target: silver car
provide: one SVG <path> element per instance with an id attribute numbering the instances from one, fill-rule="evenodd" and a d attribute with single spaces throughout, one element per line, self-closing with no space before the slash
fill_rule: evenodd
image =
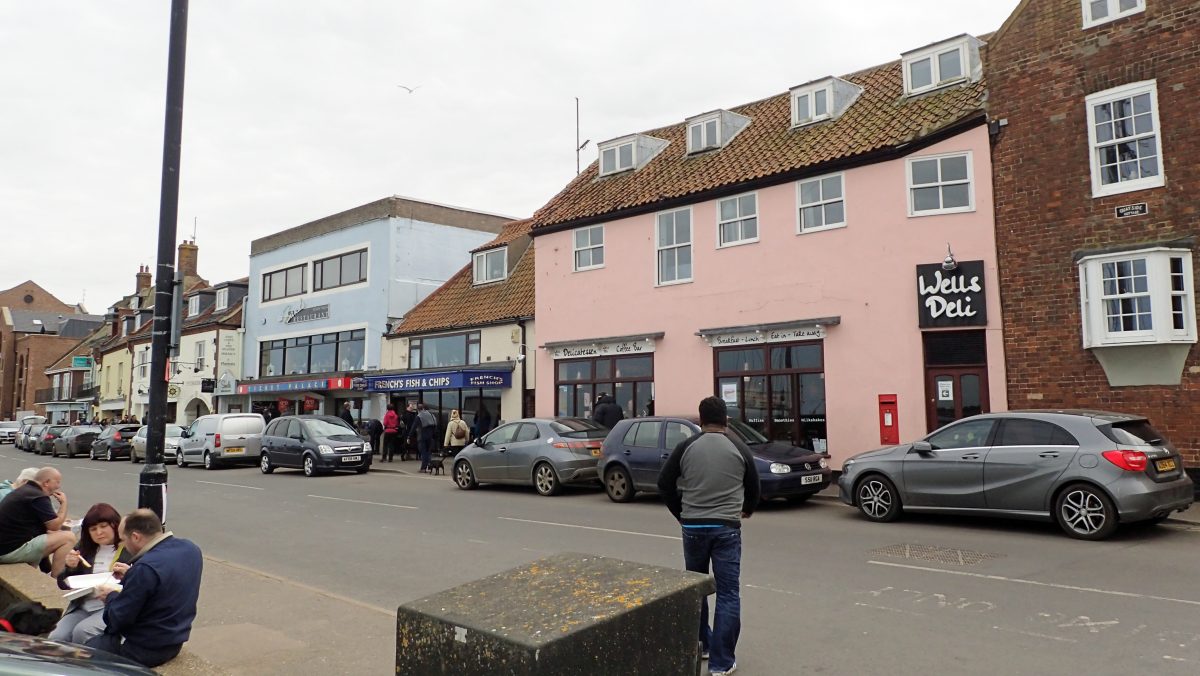
<path id="1" fill-rule="evenodd" d="M 169 463 L 175 462 L 183 428 L 178 425 L 168 423 L 165 427 L 165 436 L 163 454 L 163 463 Z M 143 425 L 134 437 L 131 444 L 131 459 L 135 464 L 146 460 L 146 450 L 149 426 Z"/>
<path id="2" fill-rule="evenodd" d="M 915 442 L 859 454 L 845 462 L 839 484 L 842 501 L 858 508 L 868 520 L 883 522 L 894 521 L 902 511 L 1007 517 L 1056 522 L 1068 536 L 1095 541 L 1109 537 L 1120 523 L 1165 520 L 1172 512 L 1186 510 L 1194 500 L 1194 487 L 1175 448 L 1142 417 L 1116 413 L 1064 410 L 1060 411 L 1019 411 L 974 416 L 952 423 Z"/>
<path id="3" fill-rule="evenodd" d="M 608 429 L 589 420 L 569 417 L 552 418 L 528 418 L 502 425 L 468 445 L 453 458 L 452 477 L 458 487 L 465 490 L 475 489 L 479 483 L 501 483 L 533 485 L 540 495 L 549 496 L 559 493 L 564 483 L 598 483 L 597 461 Z"/>

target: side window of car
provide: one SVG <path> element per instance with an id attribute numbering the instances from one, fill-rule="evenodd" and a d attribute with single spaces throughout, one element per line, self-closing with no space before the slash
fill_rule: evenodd
<path id="1" fill-rule="evenodd" d="M 1044 421 L 1020 418 L 1006 418 L 1002 423 L 994 446 L 1041 446 L 1064 445 L 1079 445 L 1071 434 L 1057 425 Z"/>
<path id="2" fill-rule="evenodd" d="M 666 422 L 665 443 L 665 448 L 669 451 L 673 451 L 678 444 L 689 438 L 693 433 L 690 427 L 682 423 L 676 422 Z"/>
<path id="3" fill-rule="evenodd" d="M 497 429 L 488 434 L 484 440 L 486 444 L 502 444 L 511 442 L 520 424 L 508 424 Z"/>
<path id="4" fill-rule="evenodd" d="M 539 432 L 536 424 L 532 423 L 523 423 L 516 434 L 513 439 L 514 442 L 524 442 L 533 441 L 539 438 Z"/>
<path id="5" fill-rule="evenodd" d="M 985 446 L 994 424 L 994 420 L 973 420 L 957 424 L 937 432 L 930 436 L 927 440 L 935 450 L 943 450 Z"/>
<path id="6" fill-rule="evenodd" d="M 622 440 L 623 445 L 628 446 L 634 446 L 637 432 L 637 430 L 642 423 L 632 423 L 629 427 Z"/>
<path id="7" fill-rule="evenodd" d="M 655 448 L 658 446 L 660 433 L 662 425 L 662 422 L 643 422 L 639 424 L 633 445 L 638 447 L 651 448 Z"/>

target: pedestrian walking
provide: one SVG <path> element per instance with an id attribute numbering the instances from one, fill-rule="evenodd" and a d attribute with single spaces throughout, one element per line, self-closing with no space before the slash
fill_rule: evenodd
<path id="1" fill-rule="evenodd" d="M 420 471 L 424 472 L 428 470 L 438 423 L 436 418 L 423 401 L 418 406 L 418 412 L 416 421 L 417 431 L 418 452 L 421 464 Z"/>
<path id="2" fill-rule="evenodd" d="M 459 409 L 452 409 L 450 416 L 450 421 L 447 427 L 443 445 L 449 455 L 455 455 L 469 442 L 470 430 L 468 425 L 461 417 Z"/>
<path id="3" fill-rule="evenodd" d="M 384 436 L 383 441 L 381 462 L 393 462 L 393 456 L 395 452 L 395 448 L 398 443 L 402 443 L 402 432 L 400 419 L 396 412 L 394 404 L 388 404 L 383 423 L 383 430 Z"/>
<path id="4" fill-rule="evenodd" d="M 415 453 L 417 449 L 417 434 L 418 428 L 416 424 L 417 408 L 414 403 L 408 402 L 401 416 L 401 418 L 407 435 L 400 440 L 401 445 L 400 452 L 403 460 L 407 460 L 409 456 Z"/>
<path id="5" fill-rule="evenodd" d="M 699 403 L 701 432 L 679 443 L 668 458 L 659 475 L 658 487 L 669 510 L 681 525 L 686 570 L 707 574 L 711 565 L 716 587 L 716 599 L 711 629 L 709 625 L 707 599 L 702 603 L 699 632 L 702 654 L 709 659 L 710 672 L 715 676 L 733 673 L 736 668 L 735 650 L 740 631 L 740 565 L 742 545 L 741 520 L 750 518 L 760 498 L 759 478 L 750 449 L 726 435 L 727 411 L 725 401 L 716 397 L 707 397 Z"/>
<path id="6" fill-rule="evenodd" d="M 624 412 L 621 406 L 616 403 L 611 394 L 603 393 L 597 397 L 597 404 L 592 417 L 593 421 L 611 430 L 618 422 L 624 418 Z"/>

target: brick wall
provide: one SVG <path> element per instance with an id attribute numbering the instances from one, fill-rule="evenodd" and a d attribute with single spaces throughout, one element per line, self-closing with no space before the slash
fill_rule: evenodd
<path id="1" fill-rule="evenodd" d="M 1182 450 L 1190 465 L 1200 464 L 1200 360 L 1192 347 L 1179 386 L 1111 387 L 1097 359 L 1083 347 L 1078 272 L 1071 256 L 1074 251 L 1170 240 L 1200 234 L 1200 55 L 1200 14 L 1193 0 L 1147 0 L 1147 11 L 1083 31 L 1080 0 L 1033 0 L 1025 4 L 991 40 L 986 53 L 990 118 L 1009 120 L 995 141 L 993 157 L 998 251 L 1011 408 L 1089 407 L 1145 414 Z M 1085 96 L 1121 85 L 1156 78 L 1166 187 L 1092 199 Z M 1115 219 L 1115 206 L 1147 202 L 1149 216 Z M 1194 268 L 1200 268 L 1200 257 L 1194 255 Z"/>
<path id="2" fill-rule="evenodd" d="M 27 281 L 0 292 L 0 308 L 7 307 L 16 310 L 56 312 L 73 312 L 72 307 L 61 301 L 32 281 Z M 15 349 L 11 328 L 0 321 L 0 420 L 10 419 L 14 412 Z"/>
<path id="3" fill-rule="evenodd" d="M 23 372 L 24 380 L 17 378 L 14 384 L 14 406 L 21 410 L 36 410 L 41 414 L 45 414 L 44 407 L 34 407 L 37 390 L 52 386 L 52 380 L 43 371 L 79 343 L 80 339 L 38 334 L 20 334 L 15 341 L 16 354 L 25 358 L 28 368 Z"/>

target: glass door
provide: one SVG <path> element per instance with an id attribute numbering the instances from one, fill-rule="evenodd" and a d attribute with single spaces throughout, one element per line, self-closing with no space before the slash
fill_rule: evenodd
<path id="1" fill-rule="evenodd" d="M 932 431 L 960 419 L 990 411 L 987 389 L 986 368 L 937 369 L 929 369 L 927 375 L 927 401 L 928 430 Z"/>

